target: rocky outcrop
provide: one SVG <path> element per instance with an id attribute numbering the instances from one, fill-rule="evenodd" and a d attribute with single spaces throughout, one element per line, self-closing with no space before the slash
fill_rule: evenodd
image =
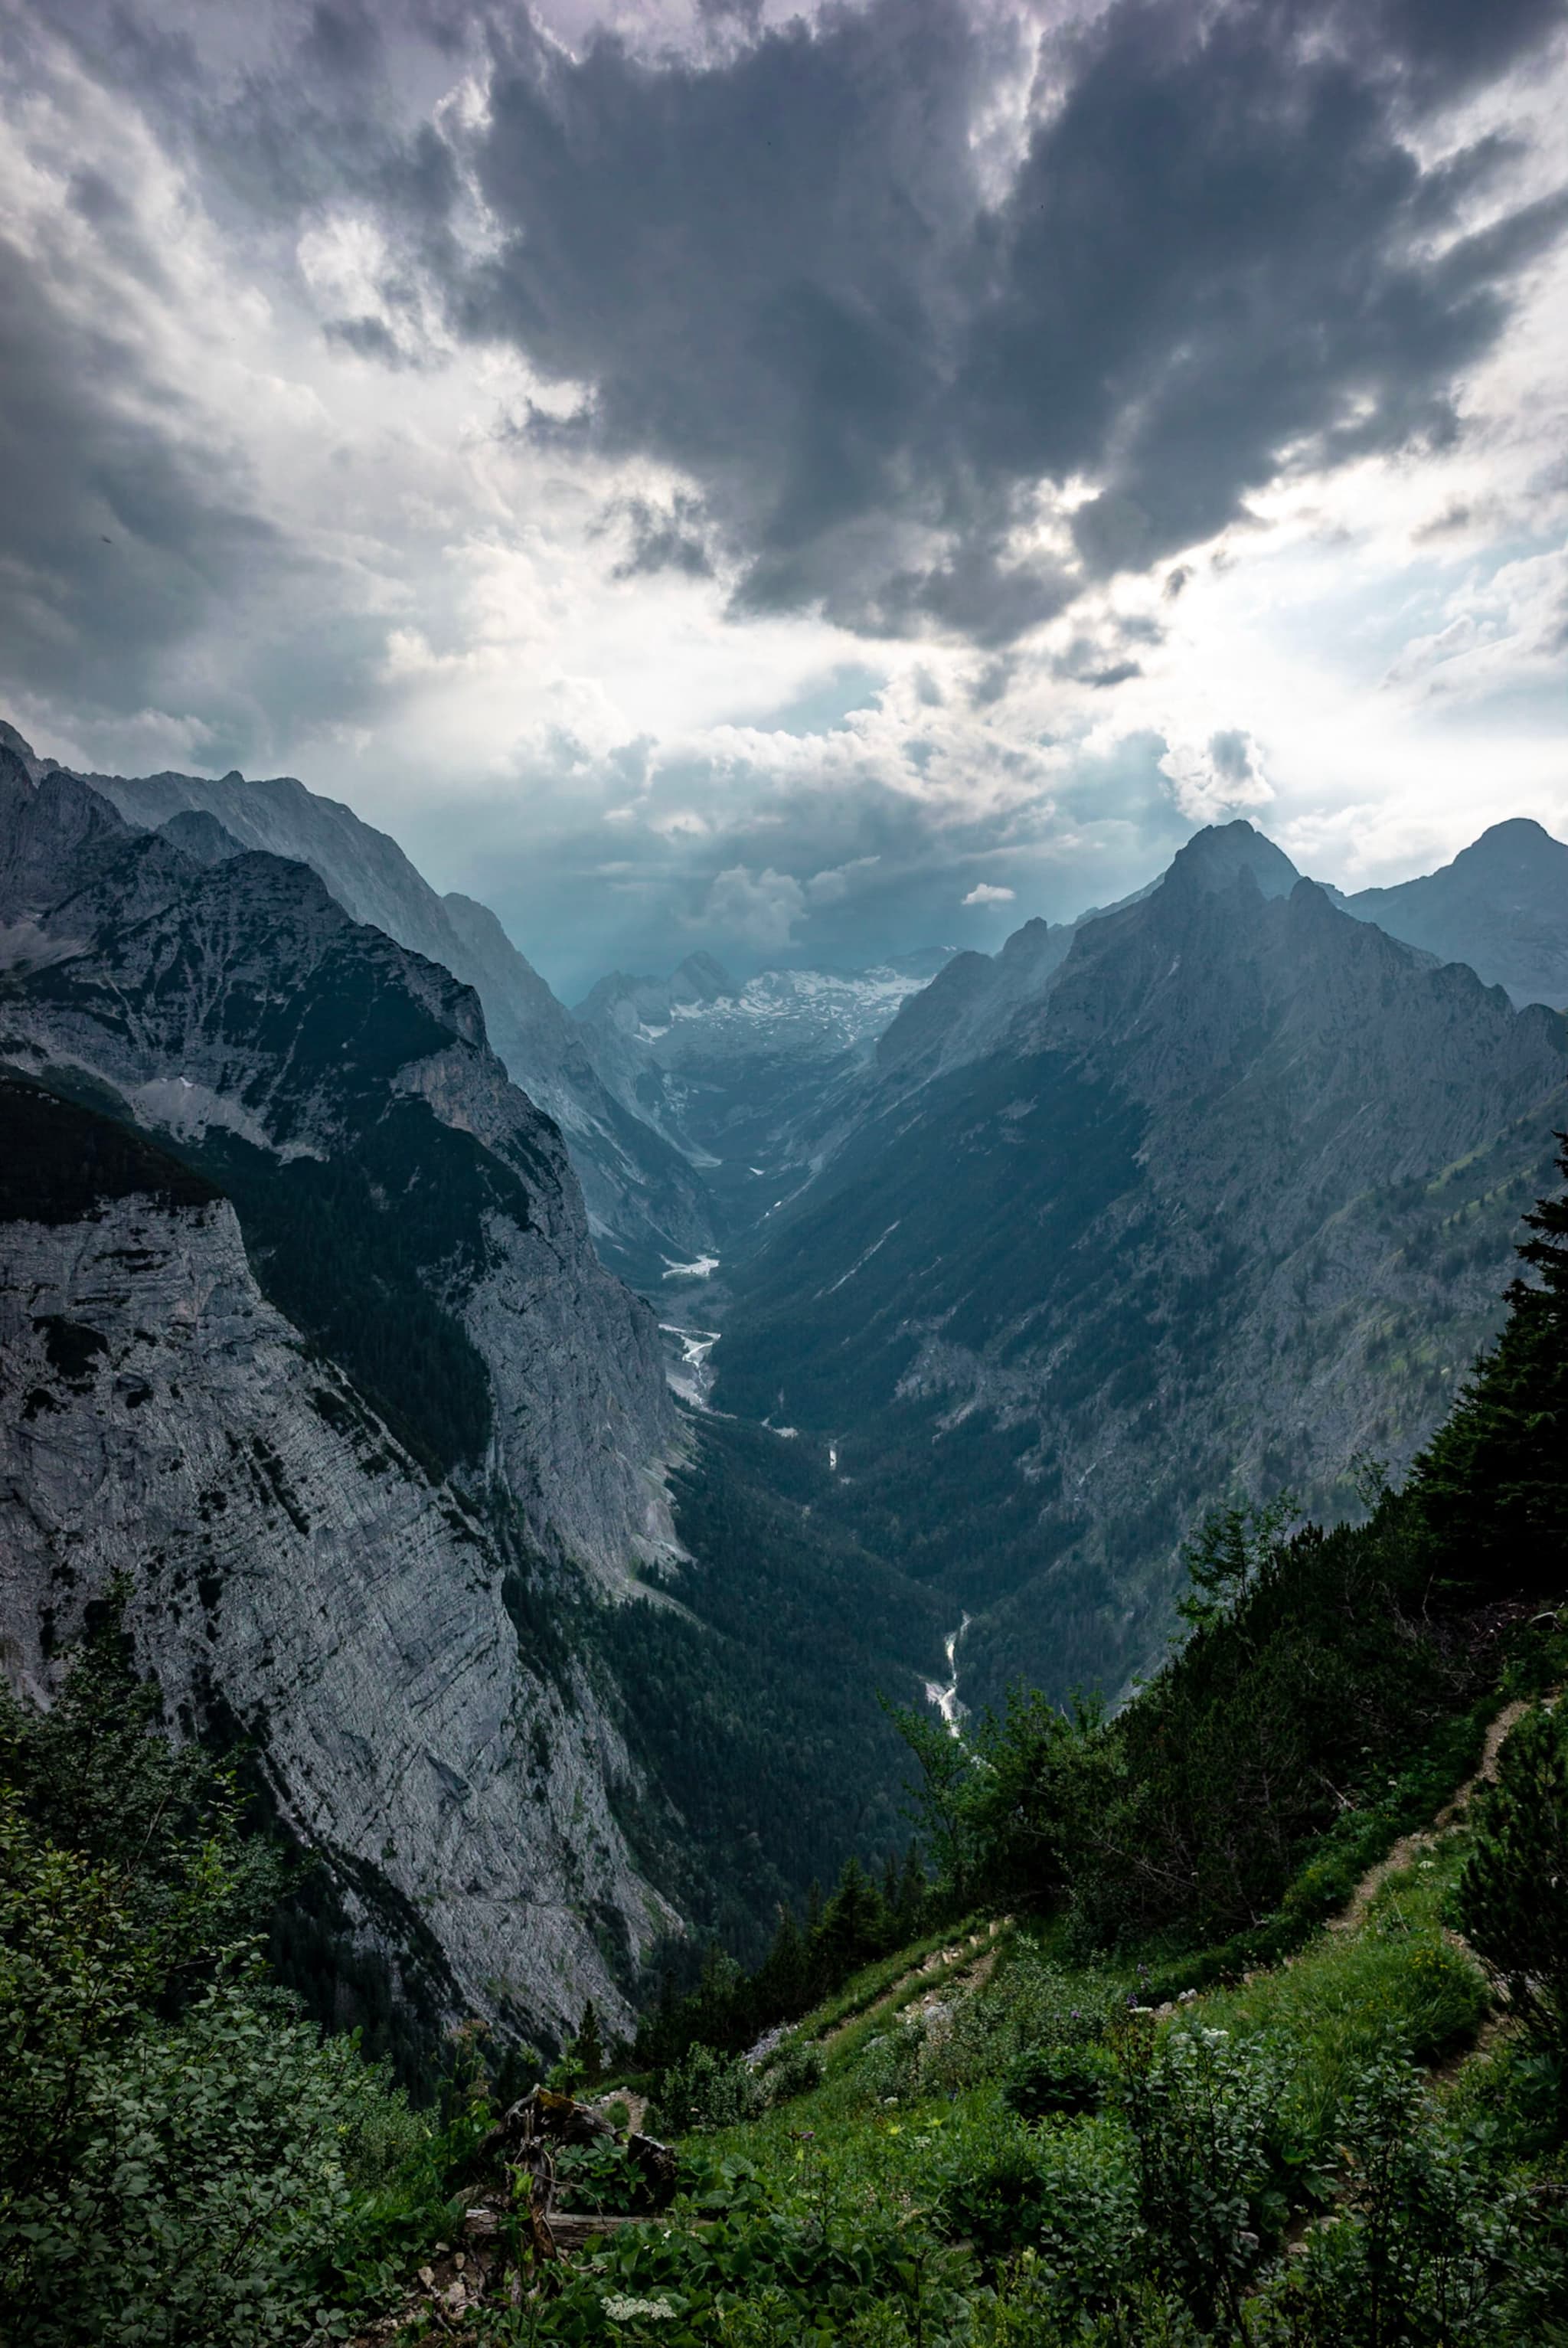
<path id="1" fill-rule="evenodd" d="M 514 1082 L 562 1127 L 583 1189 L 595 1238 L 613 1267 L 636 1279 L 657 1279 L 665 1262 L 699 1252 L 712 1241 L 712 1208 L 702 1182 L 680 1152 L 609 1092 L 595 1067 L 584 1035 L 487 909 L 461 895 L 438 896 L 391 838 L 292 778 L 250 780 L 235 770 L 216 779 L 169 771 L 137 778 L 96 774 L 80 778 L 130 826 L 160 833 L 205 863 L 238 848 L 307 864 L 349 916 L 450 971 L 479 993 L 492 1044 Z M 7 726 L 0 736 L 34 780 L 56 769 Z"/>
<path id="2" fill-rule="evenodd" d="M 573 2026 L 585 1996 L 621 2018 L 630 1961 L 671 1914 L 631 1863 L 610 1803 L 634 1773 L 586 1674 L 529 1642 L 514 1592 L 539 1562 L 471 1492 L 429 1478 L 350 1384 L 257 1290 L 232 1207 L 199 1176 L 118 1126 L 14 1080 L 0 1080 L 7 1171 L 0 1176 L 0 1387 L 14 1405 L 0 1415 L 0 1599 L 10 1676 L 46 1697 L 51 1660 L 116 1574 L 131 1577 L 128 1625 L 174 1718 L 189 1727 L 221 1714 L 255 1737 L 283 1818 L 331 1865 L 351 1910 L 373 1938 L 436 1951 L 449 2011 L 496 2014 L 532 2034 L 559 2038 Z"/>
<path id="3" fill-rule="evenodd" d="M 478 999 L 448 973 L 350 918 L 308 867 L 251 853 L 200 867 L 159 836 L 121 831 L 106 842 L 86 786 L 53 776 L 35 794 L 80 803 L 67 823 L 56 820 L 58 905 L 35 912 L 49 944 L 38 962 L 17 965 L 0 989 L 0 1045 L 17 1064 L 107 1085 L 140 1123 L 207 1157 L 222 1180 L 218 1144 L 239 1144 L 286 1166 L 301 1160 L 338 1164 L 425 1289 L 463 1325 L 482 1360 L 492 1399 L 489 1466 L 503 1476 L 538 1547 L 613 1581 L 674 1550 L 660 1473 L 673 1434 L 651 1315 L 594 1257 L 579 1192 L 557 1129 L 512 1084 L 487 1044 Z M 420 1209 L 425 1237 L 399 1239 L 395 1180 L 417 1189 L 439 1174 L 444 1196 Z M 61 937 L 116 893 L 135 895 L 138 920 L 118 913 L 67 954 Z M 86 855 L 96 875 L 90 892 L 70 887 Z"/>

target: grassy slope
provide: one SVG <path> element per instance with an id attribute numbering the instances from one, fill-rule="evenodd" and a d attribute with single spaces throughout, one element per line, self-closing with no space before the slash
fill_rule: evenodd
<path id="1" fill-rule="evenodd" d="M 823 2054 L 822 2084 L 743 2127 L 686 2140 L 695 2195 L 667 2232 L 636 2230 L 574 2266 L 562 2291 L 531 2311 L 532 2336 L 792 2343 L 801 2339 L 1066 2341 L 1080 2318 L 1141 2327 L 1083 2333 L 1085 2339 L 1242 2339 L 1220 2311 L 1198 2333 L 1161 2330 L 1168 2316 L 1137 2298 L 1117 2229 L 1138 2229 L 1132 2140 L 1113 2108 L 1027 2126 L 1003 2091 L 1023 2049 L 1104 2019 L 1112 2043 L 1223 2031 L 1227 2060 L 1276 2065 L 1276 2126 L 1290 2150 L 1272 2268 L 1280 2290 L 1308 2273 L 1301 2253 L 1327 2213 L 1358 2206 L 1361 2172 L 1337 2140 L 1359 2080 L 1397 2048 L 1409 2058 L 1422 2109 L 1411 2142 L 1448 2148 L 1492 2141 L 1465 2194 L 1480 2213 L 1561 2184 L 1560 2165 L 1509 2131 L 1516 2050 L 1482 1969 L 1444 1918 L 1470 1841 L 1463 1813 L 1473 1759 L 1434 1787 L 1424 1829 L 1358 1852 L 1363 1869 L 1336 1914 L 1302 1932 L 1294 1952 L 1127 2019 L 1130 2007 L 1156 1993 L 1148 1965 L 1073 1966 L 1058 1928 L 975 1918 L 866 1969 L 791 2033 Z M 1453 2339 L 1521 2339 L 1520 2316 L 1483 2314 Z M 600 2330 L 606 2293 L 668 2307 Z M 1561 1634 L 1533 1653 L 1527 1675 L 1538 1689 L 1568 1649 Z M 1297 1885 L 1296 1909 L 1321 1911 L 1321 1886 Z M 1123 2289 L 1133 2294 L 1114 2320 L 1103 2312 Z M 1266 2257 L 1248 2285 L 1268 2287 Z"/>

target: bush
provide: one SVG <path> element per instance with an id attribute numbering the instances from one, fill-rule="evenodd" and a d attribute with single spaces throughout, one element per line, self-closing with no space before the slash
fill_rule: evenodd
<path id="1" fill-rule="evenodd" d="M 1390 2056 L 1367 2068 L 1342 2104 L 1336 2129 L 1343 2171 L 1341 2197 L 1333 2216 L 1310 2232 L 1306 2260 L 1293 2284 L 1308 2313 L 1309 2338 L 1356 2348 L 1391 2348 L 1391 2343 L 1429 2340 L 1455 2343 L 1529 2336 L 1498 2322 L 1519 2268 L 1521 2197 L 1486 2176 L 1464 2144 L 1440 2130 L 1419 2075 L 1401 2058 Z"/>
<path id="2" fill-rule="evenodd" d="M 1478 1805 L 1474 1848 L 1458 1886 L 1456 1904 L 1460 1927 L 1479 1952 L 1507 1982 L 1511 2003 L 1541 2049 L 1560 2064 L 1568 2061 L 1568 1707 L 1539 1707 L 1522 1719 L 1501 1748 L 1496 1782 Z"/>
<path id="3" fill-rule="evenodd" d="M 348 2039 L 323 2044 L 289 1999 L 266 1985 L 248 1940 L 277 1884 L 275 1855 L 244 1830 L 233 1779 L 195 1746 L 176 1750 L 156 1733 L 157 1694 L 134 1680 L 114 1621 L 77 1656 L 53 1712 L 39 1717 L 0 1699 L 0 2296 L 15 2348 L 77 2348 L 108 2340 L 130 2348 L 280 2341 L 307 2327 L 343 2235 L 425 2133 Z"/>
<path id="4" fill-rule="evenodd" d="M 1003 2087 L 1003 2101 L 1024 2120 L 1033 2122 L 1050 2115 L 1078 2116 L 1099 2109 L 1110 2084 L 1111 2067 L 1107 2059 L 1095 2049 L 1048 2047 L 1029 2050 L 1013 2063 Z"/>
<path id="5" fill-rule="evenodd" d="M 581 2145 L 564 2145 L 555 2155 L 556 2182 L 564 2208 L 594 2212 L 628 2213 L 646 2206 L 648 2199 L 647 2178 L 624 2144 L 602 2137 Z"/>
<path id="6" fill-rule="evenodd" d="M 733 2127 L 759 2115 L 765 2101 L 762 2085 L 739 2055 L 727 2055 L 700 2044 L 691 2047 L 682 2060 L 661 2074 L 647 2117 L 653 2131 L 676 2135 Z"/>
<path id="7" fill-rule="evenodd" d="M 1153 2281 L 1176 2291 L 1200 2323 L 1212 2329 L 1221 2321 L 1244 2331 L 1240 2309 L 1249 2284 L 1281 2234 L 1289 2208 L 1283 2185 L 1282 2073 L 1272 2050 L 1264 2043 L 1238 2043 L 1221 2028 L 1173 2027 L 1158 2039 L 1147 2016 L 1132 2014 L 1116 2044 L 1119 2106 L 1132 2136 L 1142 2223 Z"/>
<path id="8" fill-rule="evenodd" d="M 762 2065 L 757 2077 L 771 2104 L 779 2105 L 814 2091 L 822 2084 L 825 2066 L 822 2049 L 808 2040 L 785 2041 Z"/>
<path id="9" fill-rule="evenodd" d="M 317 2306 L 318 2279 L 349 2213 L 354 2190 L 395 2165 L 422 2129 L 344 2039 L 321 2044 L 314 2028 L 270 2008 L 267 1990 L 250 1981 L 215 1984 L 178 2024 L 149 2023 L 84 2054 L 67 2132 L 0 2203 L 0 2293 L 13 2312 L 8 2338 L 29 2348 L 61 2348 L 111 2340 L 128 2348 L 281 2341 L 294 2337 Z"/>

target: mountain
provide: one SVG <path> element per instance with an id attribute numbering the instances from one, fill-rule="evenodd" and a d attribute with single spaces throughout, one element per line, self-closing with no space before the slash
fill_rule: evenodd
<path id="1" fill-rule="evenodd" d="M 234 770 L 217 779 L 169 772 L 135 779 L 97 774 L 82 778 L 132 826 L 159 830 L 206 863 L 242 849 L 307 863 L 352 920 L 382 929 L 399 943 L 446 967 L 480 994 L 491 1039 L 513 1080 L 561 1127 L 583 1188 L 593 1231 L 608 1262 L 635 1279 L 656 1279 L 671 1255 L 696 1255 L 712 1243 L 712 1209 L 702 1184 L 678 1152 L 610 1095 L 592 1066 L 582 1033 L 488 910 L 458 894 L 439 897 L 389 837 L 291 778 L 252 781 Z M 36 780 L 56 770 L 6 725 L 0 738 Z"/>
<path id="2" fill-rule="evenodd" d="M 803 1131 L 819 1118 L 845 1079 L 866 1066 L 882 1032 L 950 959 L 944 950 L 934 949 L 858 972 L 769 968 L 739 984 L 705 952 L 689 956 L 667 979 L 612 974 L 598 983 L 574 1014 L 590 1042 L 595 1063 L 629 1112 L 650 1121 L 702 1169 L 712 1193 L 723 1205 L 732 1242 L 744 1246 L 748 1231 L 773 1206 L 777 1171 L 798 1157 Z"/>
<path id="3" fill-rule="evenodd" d="M 136 1650 L 183 1728 L 251 1736 L 283 1823 L 323 1859 L 346 1931 L 386 1957 L 430 2027 L 476 2012 L 538 2044 L 559 2044 L 588 1997 L 619 2027 L 657 1943 L 691 1928 L 719 1929 L 743 1952 L 858 1832 L 884 1849 L 898 1839 L 897 1740 L 875 1704 L 879 1686 L 911 1692 L 940 1624 L 927 1598 L 848 1536 L 815 1523 L 821 1469 L 766 1431 L 682 1425 L 664 1383 L 653 1314 L 600 1263 L 558 1128 L 506 1078 L 472 989 L 345 911 L 309 866 L 249 850 L 201 862 L 164 829 L 134 829 L 87 785 L 0 751 L 0 1335 L 7 1394 L 27 1398 L 0 1446 L 0 1627 L 12 1671 L 36 1692 L 117 1575 L 130 1576 Z"/>
<path id="4" fill-rule="evenodd" d="M 1234 1491 L 1266 1495 L 1288 1485 L 1309 1505 L 1348 1506 L 1358 1453 L 1402 1464 L 1435 1424 L 1496 1313 L 1518 1211 L 1549 1173 L 1548 1138 L 1565 1106 L 1563 1024 L 1349 918 L 1245 824 L 1199 835 L 1143 900 L 1079 925 L 1061 963 L 1034 944 L 1036 983 L 974 1056 L 946 1058 L 926 1003 L 926 1082 L 883 1081 L 830 1160 L 736 1278 L 734 1307 L 712 1357 L 719 1407 L 790 1425 L 834 1467 L 835 1514 L 973 1622 L 958 1652 L 966 1690 L 990 1694 L 1017 1671 L 1060 1693 L 1142 1666 L 1162 1635 L 1175 1547 L 1199 1511 Z M 980 992 L 948 968 L 929 992 L 948 994 L 948 1035 L 961 1035 Z"/>
<path id="5" fill-rule="evenodd" d="M 1071 923 L 1051 924 L 1034 918 L 1010 935 L 994 957 L 969 953 L 955 956 L 924 991 L 908 998 L 877 1043 L 875 1063 L 886 1089 L 896 1091 L 982 1056 L 998 1045 L 1020 1007 L 1040 999 L 1073 949 L 1078 933 L 1084 926 L 1145 901 L 1152 887 L 1105 908 L 1092 907 Z M 1195 877 L 1204 890 L 1219 888 L 1246 870 L 1265 898 L 1286 895 L 1300 877 L 1284 852 L 1244 820 L 1208 829 Z"/>
<path id="6" fill-rule="evenodd" d="M 0 987 L 10 1208 L 4 1235 L 8 1392 L 30 1398 L 7 1437 L 5 1635 L 37 1667 L 117 1571 L 132 1575 L 136 1629 L 172 1704 L 232 1715 L 261 1740 L 277 1802 L 296 1830 L 402 1915 L 423 1918 L 463 2003 L 558 2033 L 591 1980 L 622 2010 L 639 1952 L 672 1915 L 637 1870 L 610 1809 L 614 1780 L 631 1769 L 603 1702 L 559 1644 L 528 1631 L 549 1591 L 623 1591 L 680 1560 L 663 1476 L 678 1440 L 651 1313 L 599 1263 L 557 1128 L 506 1079 L 471 989 L 347 914 L 307 866 L 250 851 L 205 866 L 58 771 L 34 784 L 17 758 L 0 750 L 0 913 L 12 958 Z M 587 1920 L 620 1947 L 618 1983 Z"/>
<path id="7" fill-rule="evenodd" d="M 118 1573 L 133 1579 L 128 1627 L 155 1668 L 171 1716 L 190 1726 L 228 1720 L 258 1740 L 273 1799 L 294 1832 L 325 1861 L 353 1924 L 395 1964 L 405 1998 L 440 2013 L 486 2011 L 559 2037 L 589 1993 L 622 2010 L 629 1971 L 609 1966 L 586 1917 L 615 1918 L 630 1957 L 667 1910 L 633 1862 L 613 1811 L 615 1776 L 635 1774 L 611 1724 L 513 1622 L 529 1560 L 449 1482 L 426 1473 L 349 1382 L 257 1289 L 233 1208 L 210 1181 L 116 1124 L 15 1077 L 0 1078 L 6 1149 L 0 1179 L 0 1380 L 20 1406 L 0 1416 L 0 1596 L 13 1676 L 35 1696 L 47 1695 L 49 1657 Z"/>
<path id="8" fill-rule="evenodd" d="M 1337 899 L 1346 911 L 1448 962 L 1465 962 L 1489 984 L 1503 985 L 1515 1004 L 1542 1003 L 1557 1008 L 1568 1007 L 1568 848 L 1531 819 L 1514 819 L 1491 827 L 1444 868 L 1402 883 Z"/>

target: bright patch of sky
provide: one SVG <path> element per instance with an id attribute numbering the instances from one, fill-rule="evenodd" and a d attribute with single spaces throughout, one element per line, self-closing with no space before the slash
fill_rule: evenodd
<path id="1" fill-rule="evenodd" d="M 0 5 L 0 294 L 12 363 L 0 403 L 0 708 L 41 748 L 86 769 L 292 772 L 397 835 L 435 883 L 486 898 L 568 1000 L 607 967 L 667 968 L 701 942 L 741 971 L 776 957 L 868 963 L 927 944 L 994 946 L 1030 913 L 1062 919 L 1142 885 L 1196 824 L 1244 812 L 1315 875 L 1353 888 L 1428 869 L 1505 815 L 1568 833 L 1568 287 L 1560 204 L 1568 81 L 1557 11 L 1506 0 L 1460 55 L 1398 0 L 1359 15 L 1322 0 L 1318 48 L 1344 52 L 1317 96 L 1369 190 L 1409 181 L 1358 262 L 1370 324 L 1307 399 L 1276 364 L 1288 316 L 1227 342 L 1213 320 L 1278 275 L 1332 324 L 1337 221 L 1312 122 L 1255 245 L 1205 209 L 1205 188 L 1253 185 L 1304 106 L 1300 58 L 1270 59 L 1245 10 L 1222 5 L 1204 46 L 1181 0 L 1077 12 L 882 0 L 803 26 L 791 9 L 637 5 L 606 46 L 603 11 L 554 5 L 544 27 L 477 5 L 198 10 L 26 9 Z M 1115 396 L 1043 366 L 1052 319 L 1100 296 L 1031 246 L 1029 204 L 1072 198 L 1080 146 L 1151 79 L 1197 123 L 1206 76 L 1262 126 L 1250 160 L 1194 149 L 1187 317 L 1168 318 L 1107 224 L 1102 269 L 1122 324 L 1100 366 Z M 605 185 L 607 251 L 655 204 L 664 283 L 635 319 L 604 315 L 594 223 L 524 168 L 547 132 L 561 139 L 561 184 Z M 658 144 L 662 98 L 735 171 L 743 249 L 712 244 L 713 185 Z M 830 95 L 866 126 L 838 213 L 824 209 L 814 124 Z M 762 107 L 799 164 L 746 212 L 744 123 Z M 799 283 L 763 247 L 771 215 L 798 202 Z M 1124 207 L 1163 200 L 1129 149 Z M 774 270 L 768 311 L 739 318 L 751 275 Z M 1416 321 L 1397 347 L 1373 315 L 1380 301 Z"/>

